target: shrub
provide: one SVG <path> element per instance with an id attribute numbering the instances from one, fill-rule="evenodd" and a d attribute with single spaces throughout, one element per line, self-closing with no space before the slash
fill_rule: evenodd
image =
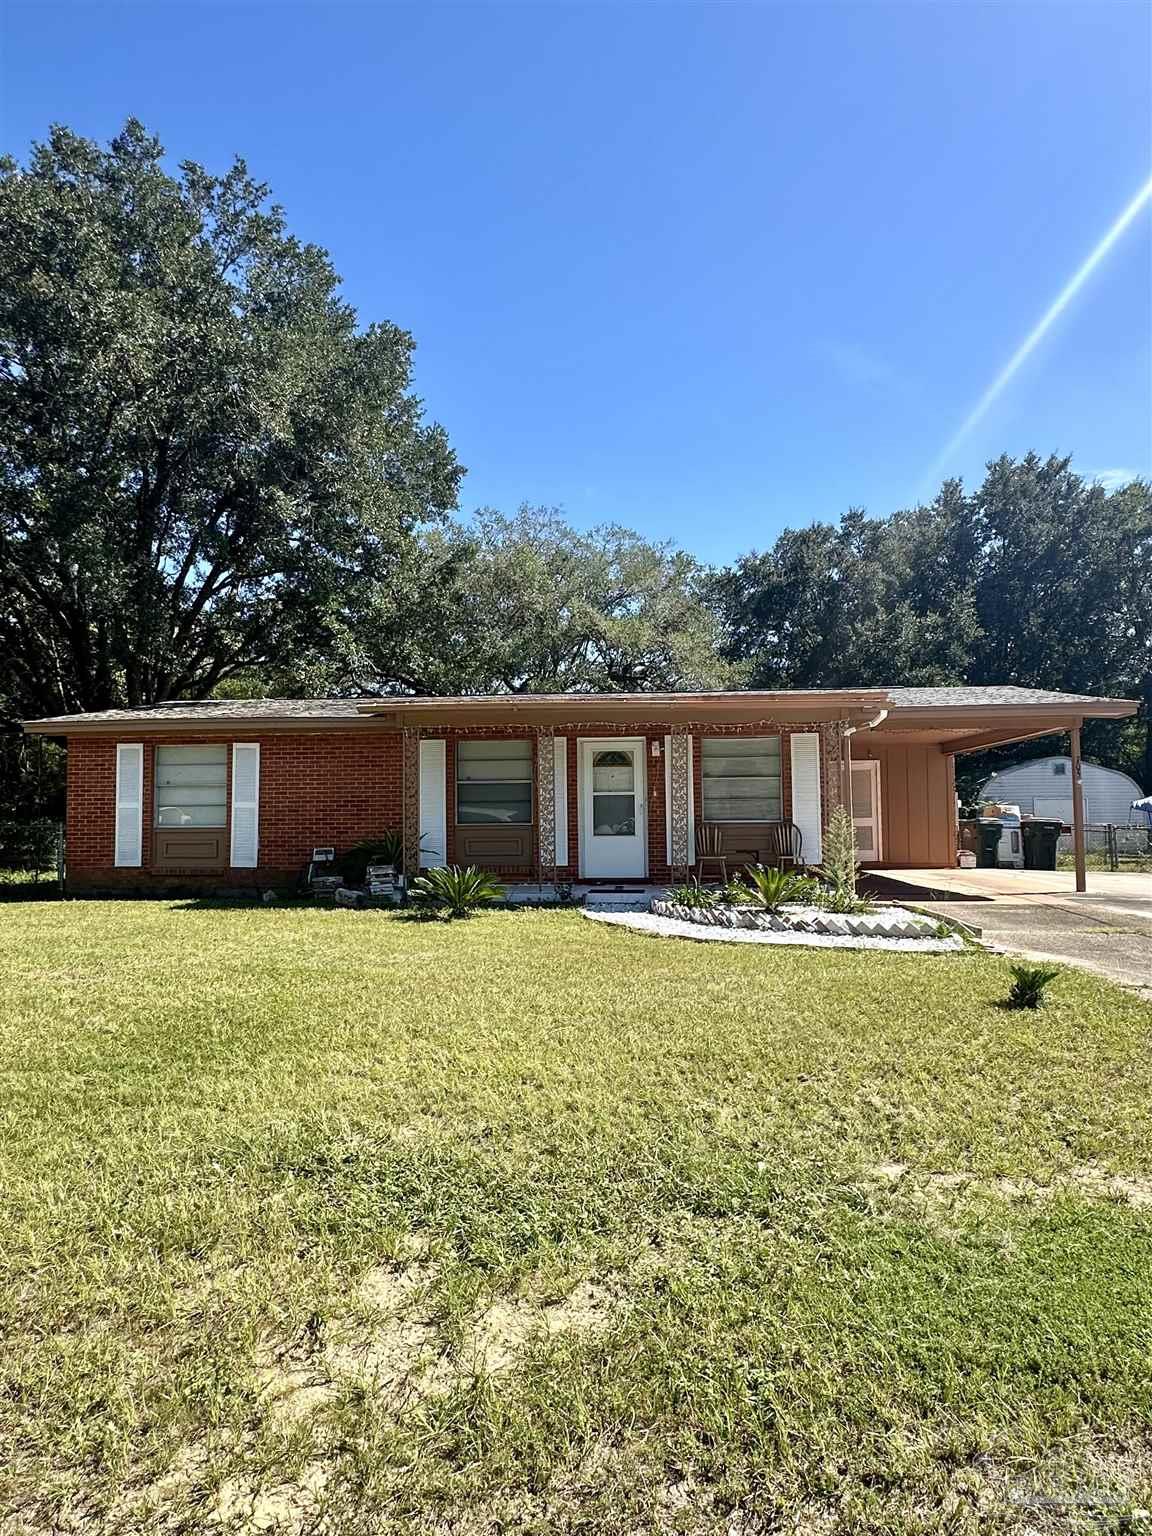
<path id="1" fill-rule="evenodd" d="M 804 899 L 805 887 L 801 879 L 789 871 L 766 867 L 760 864 L 746 865 L 745 874 L 748 894 L 754 904 L 770 912 L 776 912 L 785 904 L 798 902 Z"/>
<path id="2" fill-rule="evenodd" d="M 403 834 L 398 830 L 387 830 L 377 838 L 363 840 L 342 853 L 336 863 L 336 869 L 348 885 L 359 885 L 365 883 L 367 866 L 391 864 L 400 873 L 403 862 Z"/>
<path id="3" fill-rule="evenodd" d="M 831 813 L 824 836 L 824 858 L 819 873 L 829 888 L 822 903 L 829 911 L 843 913 L 866 911 L 869 905 L 857 895 L 857 879 L 860 866 L 857 857 L 854 826 L 851 815 L 845 807 L 839 805 Z"/>
<path id="4" fill-rule="evenodd" d="M 720 901 L 720 893 L 702 887 L 698 882 L 694 881 L 688 884 L 675 887 L 669 890 L 668 900 L 683 907 L 706 909 L 715 907 Z"/>
<path id="5" fill-rule="evenodd" d="M 439 911 L 449 918 L 463 918 L 471 915 L 480 907 L 502 900 L 505 895 L 504 888 L 488 874 L 472 866 L 466 868 L 452 866 L 429 869 L 412 881 L 410 891 L 411 899 L 420 906 L 432 911 Z"/>
<path id="6" fill-rule="evenodd" d="M 826 905 L 829 889 L 818 879 L 809 875 L 793 874 L 794 885 L 792 894 L 787 899 L 793 903 L 821 907 Z"/>
<path id="7" fill-rule="evenodd" d="M 351 847 L 337 859 L 334 867 L 349 885 L 363 884 L 366 878 L 366 872 L 369 865 L 392 865 L 398 874 L 403 873 L 404 845 L 402 832 L 397 829 L 390 829 L 382 833 L 379 837 L 365 840 Z M 421 836 L 417 844 L 417 851 L 426 850 L 426 838 Z"/>
<path id="8" fill-rule="evenodd" d="M 59 823 L 46 818 L 34 818 L 23 820 L 0 820 L 0 868 L 24 871 L 50 870 L 56 864 L 56 852 Z"/>
<path id="9" fill-rule="evenodd" d="M 1038 1009 L 1046 1004 L 1046 989 L 1061 973 L 1061 968 L 1024 964 L 1014 964 L 1009 968 L 1015 980 L 1002 1006 L 1011 1009 Z"/>

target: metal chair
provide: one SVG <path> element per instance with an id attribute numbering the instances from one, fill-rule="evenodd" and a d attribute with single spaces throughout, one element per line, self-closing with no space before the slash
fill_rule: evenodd
<path id="1" fill-rule="evenodd" d="M 705 873 L 705 867 L 708 863 L 719 864 L 722 882 L 726 885 L 728 881 L 727 860 L 723 845 L 723 828 L 714 824 L 703 824 L 696 830 L 696 855 L 695 868 L 697 880 L 703 880 Z"/>

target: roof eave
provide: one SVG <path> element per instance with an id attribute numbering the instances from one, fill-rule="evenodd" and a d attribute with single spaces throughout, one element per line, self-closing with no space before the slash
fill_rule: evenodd
<path id="1" fill-rule="evenodd" d="M 1139 701 L 1102 699 L 1090 701 L 999 702 L 982 704 L 932 705 L 892 705 L 886 720 L 877 730 L 924 725 L 971 725 L 975 727 L 1007 719 L 1069 721 L 1093 718 L 1118 719 L 1132 717 L 1140 707 Z"/>
<path id="2" fill-rule="evenodd" d="M 20 722 L 25 734 L 62 738 L 74 735 L 113 735 L 123 738 L 126 732 L 144 735 L 227 735 L 235 737 L 239 731 L 258 732 L 311 732 L 335 729 L 363 730 L 374 724 L 371 718 L 351 714 L 337 717 L 313 717 L 229 716 L 220 720 L 159 717 L 152 719 L 135 716 L 111 720 L 87 721 L 65 716 Z"/>

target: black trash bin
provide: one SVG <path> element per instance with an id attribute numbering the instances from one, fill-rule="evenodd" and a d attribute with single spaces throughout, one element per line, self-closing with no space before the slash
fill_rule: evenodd
<path id="1" fill-rule="evenodd" d="M 991 868 L 998 868 L 998 857 L 1000 841 L 1004 830 L 1002 822 L 996 818 L 980 817 L 975 820 L 978 834 L 977 857 L 978 867 Z"/>
<path id="2" fill-rule="evenodd" d="M 1063 828 L 1062 821 L 1042 818 L 1030 818 L 1021 821 L 1021 830 L 1023 845 L 1024 868 L 1035 870 L 1056 870 L 1058 840 Z"/>

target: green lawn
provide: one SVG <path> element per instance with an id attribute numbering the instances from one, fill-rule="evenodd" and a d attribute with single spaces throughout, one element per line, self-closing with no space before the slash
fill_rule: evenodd
<path id="1" fill-rule="evenodd" d="M 4 1236 L 0 1529 L 21 1532 L 540 1533 L 986 1533 L 1128 1529 L 1122 1510 L 1152 1499 L 1152 1008 L 1090 976 L 1067 972 L 1044 1013 L 1001 1012 L 1008 966 L 980 953 L 935 957 L 690 944 L 644 938 L 560 912 L 491 914 L 455 926 L 335 910 L 38 902 L 0 908 L 0 1043 Z"/>
<path id="2" fill-rule="evenodd" d="M 1118 861 L 1119 872 L 1128 873 L 1152 873 L 1152 856 L 1144 857 L 1126 856 Z M 1087 852 L 1085 860 L 1086 870 L 1098 872 L 1113 872 L 1106 852 Z M 1061 870 L 1071 870 L 1076 867 L 1073 854 L 1057 854 L 1057 868 Z"/>

